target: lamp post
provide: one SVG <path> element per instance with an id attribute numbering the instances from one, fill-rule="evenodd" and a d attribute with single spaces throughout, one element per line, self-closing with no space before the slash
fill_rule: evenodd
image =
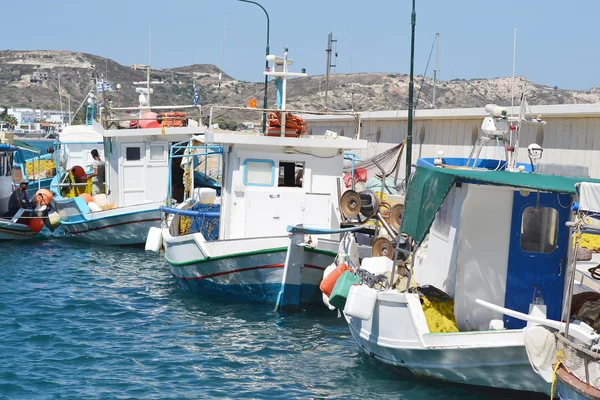
<path id="1" fill-rule="evenodd" d="M 269 16 L 265 8 L 257 2 L 248 0 L 238 0 L 238 1 L 255 4 L 261 8 L 264 12 L 266 16 L 267 20 L 266 46 L 266 56 L 270 55 L 269 54 L 269 27 L 270 23 Z M 267 100 L 267 93 L 268 77 L 269 76 L 265 75 L 264 92 L 264 96 L 263 109 L 268 109 Z M 263 111 L 262 129 L 263 133 L 266 132 L 266 111 Z M 266 59 L 265 70 L 269 67 L 269 63 Z"/>
<path id="2" fill-rule="evenodd" d="M 412 134 L 413 112 L 414 81 L 413 75 L 414 71 L 414 53 L 415 31 L 416 19 L 415 4 L 415 0 L 412 0 L 411 27 L 411 48 L 410 71 L 409 89 L 408 108 L 408 113 L 406 151 L 406 166 L 405 177 L 406 187 L 408 188 L 409 179 L 411 174 L 412 164 Z"/>

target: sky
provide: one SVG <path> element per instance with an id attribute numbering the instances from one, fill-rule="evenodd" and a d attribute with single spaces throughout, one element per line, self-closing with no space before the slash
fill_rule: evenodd
<path id="1" fill-rule="evenodd" d="M 153 68 L 168 68 L 196 63 L 215 64 L 237 80 L 263 81 L 266 47 L 266 15 L 257 5 L 233 0 L 183 0 L 161 1 L 104 0 L 96 2 L 73 0 L 32 0 L 25 3 L 18 1 L 2 2 L 2 31 L 0 49 L 23 50 L 71 50 L 105 56 L 125 65 L 135 63 L 146 64 L 149 59 L 149 31 L 151 35 L 151 64 Z M 600 37 L 600 0 L 515 0 L 493 1 L 473 0 L 416 0 L 415 75 L 433 76 L 435 54 L 429 59 L 436 32 L 440 34 L 438 80 L 512 77 L 514 32 L 517 28 L 516 65 L 515 73 L 539 84 L 574 90 L 587 90 L 600 86 L 598 41 Z M 270 13 L 270 53 L 282 56 L 284 46 L 289 46 L 289 55 L 294 61 L 293 72 L 305 67 L 309 75 L 325 74 L 327 37 L 330 32 L 337 41 L 333 49 L 338 53 L 332 73 L 367 72 L 408 73 L 410 68 L 411 0 L 256 0 Z"/>

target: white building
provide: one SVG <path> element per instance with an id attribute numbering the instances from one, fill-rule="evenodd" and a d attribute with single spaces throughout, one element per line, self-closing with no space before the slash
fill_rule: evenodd
<path id="1" fill-rule="evenodd" d="M 18 123 L 15 129 L 18 132 L 29 133 L 41 131 L 40 124 L 41 122 L 60 125 L 65 124 L 68 120 L 68 112 L 57 110 L 50 110 L 26 108 L 19 108 L 13 107 L 8 109 L 7 113 L 15 118 Z"/>
<path id="2" fill-rule="evenodd" d="M 519 162 L 529 162 L 526 149 L 529 144 L 536 143 L 544 147 L 541 163 L 551 163 L 575 165 L 587 167 L 591 177 L 600 178 L 600 104 L 578 104 L 574 105 L 552 105 L 530 106 L 530 117 L 540 115 L 548 123 L 544 126 L 524 125 L 520 137 Z M 420 157 L 435 157 L 438 151 L 443 151 L 446 157 L 468 157 L 473 145 L 479 136 L 481 123 L 486 115 L 484 107 L 478 108 L 417 110 L 413 122 L 412 163 Z M 407 138 L 407 110 L 391 111 L 361 112 L 361 137 L 369 141 L 368 150 L 357 151 L 358 155 L 365 159 L 397 145 Z M 310 134 L 322 134 L 327 130 L 334 131 L 341 135 L 354 136 L 354 119 L 346 116 L 314 116 L 304 115 L 308 122 Z M 481 158 L 497 158 L 497 147 L 490 140 L 481 153 Z M 398 176 L 404 178 L 406 149 L 400 163 Z M 395 160 L 391 160 L 386 169 L 390 170 Z M 514 106 L 514 112 L 518 114 L 519 106 Z"/>

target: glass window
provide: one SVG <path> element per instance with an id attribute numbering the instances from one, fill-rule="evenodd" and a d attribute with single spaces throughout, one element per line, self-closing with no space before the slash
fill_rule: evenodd
<path id="1" fill-rule="evenodd" d="M 279 164 L 278 187 L 302 187 L 304 178 L 304 163 L 300 162 L 280 161 Z"/>
<path id="2" fill-rule="evenodd" d="M 556 209 L 547 207 L 528 207 L 523 211 L 520 243 L 523 250 L 527 252 L 542 253 L 552 253 L 557 246 L 558 224 L 558 212 Z"/>
<path id="3" fill-rule="evenodd" d="M 150 161 L 165 161 L 165 147 L 162 145 L 151 145 L 150 148 Z"/>
<path id="4" fill-rule="evenodd" d="M 126 160 L 129 161 L 137 161 L 141 159 L 141 151 L 140 147 L 127 147 L 126 150 Z"/>
<path id="5" fill-rule="evenodd" d="M 249 186 L 274 186 L 274 162 L 270 160 L 246 160 L 244 164 L 244 185 Z"/>

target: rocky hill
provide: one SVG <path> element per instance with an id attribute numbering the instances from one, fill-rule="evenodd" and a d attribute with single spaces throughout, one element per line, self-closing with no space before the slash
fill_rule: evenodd
<path id="1" fill-rule="evenodd" d="M 137 104 L 137 95 L 134 90 L 133 82 L 146 80 L 145 71 L 122 65 L 114 61 L 90 54 L 65 51 L 9 51 L 0 51 L 0 105 L 54 109 L 60 109 L 59 82 L 63 90 L 63 109 L 67 107 L 67 94 L 71 99 L 71 110 L 75 110 L 93 87 L 92 74 L 105 75 L 115 88 L 117 83 L 122 84 L 119 93 L 113 92 L 113 99 L 119 106 L 132 106 Z M 201 104 L 205 106 L 216 104 L 243 106 L 253 97 L 262 105 L 264 82 L 249 82 L 239 81 L 224 73 L 219 86 L 219 70 L 215 65 L 196 65 L 167 69 L 155 69 L 151 71 L 152 80 L 158 80 L 163 83 L 154 86 L 153 104 L 176 105 L 191 104 L 193 96 L 192 82 L 196 82 Z M 409 76 L 404 74 L 378 73 L 356 73 L 352 74 L 338 74 L 330 76 L 328 104 L 330 109 L 363 111 L 376 110 L 407 109 Z M 501 105 L 510 105 L 511 78 L 439 81 L 436 91 L 436 108 L 479 107 L 491 102 Z M 600 88 L 583 91 L 568 90 L 535 84 L 522 77 L 517 77 L 515 94 L 527 93 L 529 104 L 567 104 L 600 102 Z M 324 106 L 324 75 L 292 79 L 288 83 L 288 103 L 290 108 L 318 110 Z M 417 76 L 415 80 L 419 108 L 431 108 L 432 96 L 432 79 Z M 269 103 L 271 107 L 275 102 L 274 84 L 269 85 Z"/>

